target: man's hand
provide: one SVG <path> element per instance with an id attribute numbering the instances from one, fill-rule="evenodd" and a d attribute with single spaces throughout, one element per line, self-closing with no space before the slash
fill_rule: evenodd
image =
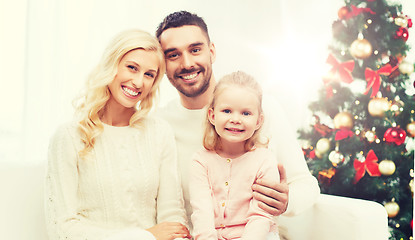
<path id="1" fill-rule="evenodd" d="M 280 183 L 273 182 L 269 180 L 263 179 L 258 179 L 255 184 L 253 184 L 252 188 L 254 192 L 253 195 L 255 199 L 259 201 L 259 207 L 261 208 L 270 214 L 274 216 L 278 216 L 282 214 L 287 210 L 288 202 L 288 198 L 289 188 L 287 183 L 286 174 L 285 170 L 282 164 L 278 164 L 278 169 L 280 176 Z"/>

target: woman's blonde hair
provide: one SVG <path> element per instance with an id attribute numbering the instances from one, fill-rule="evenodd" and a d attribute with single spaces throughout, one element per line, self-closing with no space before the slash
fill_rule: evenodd
<path id="1" fill-rule="evenodd" d="M 258 108 L 259 112 L 259 117 L 262 113 L 263 116 L 262 103 L 262 90 L 258 82 L 251 76 L 242 71 L 238 71 L 233 73 L 226 75 L 222 78 L 220 80 L 215 87 L 211 101 L 209 105 L 208 109 L 214 109 L 217 97 L 222 93 L 225 88 L 234 86 L 246 88 L 251 90 L 257 95 L 259 104 Z M 208 112 L 206 116 L 205 127 L 206 125 L 203 140 L 203 146 L 208 150 L 212 151 L 216 151 L 221 150 L 221 146 L 220 137 L 217 133 L 213 124 L 209 121 Z M 267 147 L 268 143 L 268 139 L 261 139 L 260 132 L 261 127 L 254 132 L 251 138 L 245 141 L 245 151 L 250 151 L 257 147 Z"/>
<path id="2" fill-rule="evenodd" d="M 114 79 L 117 73 L 119 63 L 124 56 L 129 52 L 136 49 L 142 49 L 146 51 L 150 51 L 155 53 L 159 60 L 159 68 L 151 89 L 147 96 L 139 102 L 138 106 L 136 106 L 137 111 L 133 115 L 130 120 L 129 125 L 135 127 L 139 126 L 141 121 L 148 113 L 152 107 L 159 90 L 159 84 L 165 72 L 165 62 L 163 52 L 156 38 L 144 31 L 134 29 L 124 31 L 116 35 L 105 50 L 97 66 L 93 69 L 86 82 L 86 86 L 82 95 L 75 100 L 76 106 L 76 112 L 79 119 L 78 127 L 84 147 L 79 153 L 81 157 L 85 156 L 93 147 L 95 142 L 95 138 L 103 131 L 103 124 L 100 119 L 105 108 L 107 102 L 110 98 L 110 92 L 108 86 Z"/>

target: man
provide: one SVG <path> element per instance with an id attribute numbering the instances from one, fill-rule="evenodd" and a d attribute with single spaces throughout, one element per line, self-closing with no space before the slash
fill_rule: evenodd
<path id="1" fill-rule="evenodd" d="M 211 98 L 216 82 L 212 70 L 212 65 L 215 61 L 216 53 L 215 46 L 210 40 L 207 27 L 203 19 L 194 14 L 184 11 L 169 14 L 158 27 L 156 34 L 163 49 L 166 60 L 166 75 L 173 86 L 178 90 L 179 100 L 170 102 L 167 106 L 159 111 L 159 115 L 171 124 L 175 133 L 177 144 L 179 166 L 181 174 L 186 209 L 190 220 L 191 210 L 189 201 L 188 182 L 188 165 L 194 152 L 202 147 L 202 140 L 205 117 L 205 107 Z M 287 130 L 288 123 L 281 114 L 281 110 L 275 102 L 268 100 L 264 97 L 263 101 L 265 116 L 265 121 L 262 132 L 270 139 L 269 148 L 276 153 L 277 160 L 281 163 L 278 167 L 280 172 L 281 179 L 280 183 L 264 181 L 259 181 L 253 187 L 254 195 L 261 203 L 260 207 L 276 217 L 285 212 L 285 215 L 293 215 L 311 206 L 319 193 L 319 188 L 316 180 L 309 172 L 301 150 L 296 141 L 295 133 Z"/>

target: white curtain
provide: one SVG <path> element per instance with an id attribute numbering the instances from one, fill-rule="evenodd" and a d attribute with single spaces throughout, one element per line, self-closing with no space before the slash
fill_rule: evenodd
<path id="1" fill-rule="evenodd" d="M 327 55 L 327 45 L 331 38 L 331 23 L 337 16 L 338 9 L 345 4 L 342 0 L 256 0 L 175 0 L 116 0 L 0 0 L 0 77 L 1 81 L 0 94 L 1 113 L 0 122 L 0 164 L 35 164 L 45 161 L 49 139 L 58 125 L 70 120 L 73 114 L 72 101 L 82 88 L 86 77 L 98 60 L 108 42 L 117 33 L 128 28 L 138 28 L 154 33 L 159 22 L 169 13 L 179 10 L 186 10 L 196 13 L 204 18 L 208 25 L 211 38 L 217 49 L 217 59 L 214 65 L 214 73 L 217 79 L 225 74 L 238 70 L 244 70 L 257 78 L 263 85 L 264 90 L 272 94 L 282 102 L 294 127 L 297 128 L 307 124 L 310 115 L 307 109 L 308 102 L 316 96 L 316 91 L 321 85 L 321 76 L 326 70 L 325 59 Z M 177 96 L 176 92 L 170 85 L 167 79 L 163 79 L 160 105 Z M 415 18 L 415 4 L 413 0 L 403 0 L 405 13 Z M 412 46 L 415 38 L 410 32 L 409 42 Z"/>

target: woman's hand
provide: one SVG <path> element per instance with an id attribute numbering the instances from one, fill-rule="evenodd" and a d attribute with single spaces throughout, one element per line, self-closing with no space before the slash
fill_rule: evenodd
<path id="1" fill-rule="evenodd" d="M 259 179 L 252 187 L 254 193 L 253 195 L 255 199 L 259 201 L 259 207 L 261 208 L 270 214 L 274 216 L 278 216 L 282 214 L 287 210 L 288 202 L 288 198 L 289 188 L 287 183 L 286 174 L 285 170 L 282 164 L 278 164 L 278 168 L 280 176 L 280 181 L 279 183 L 264 179 Z"/>
<path id="2" fill-rule="evenodd" d="M 176 222 L 164 222 L 159 224 L 158 224 L 146 230 L 150 232 L 154 235 L 157 240 L 173 240 L 177 238 L 187 238 L 191 239 L 191 236 L 189 231 L 186 226 L 180 223 Z"/>

